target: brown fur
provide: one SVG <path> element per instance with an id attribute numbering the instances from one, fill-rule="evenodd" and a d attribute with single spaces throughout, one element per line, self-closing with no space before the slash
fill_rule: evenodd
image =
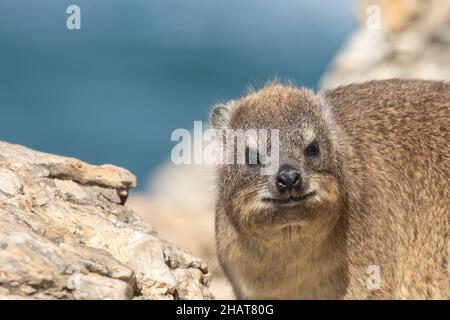
<path id="1" fill-rule="evenodd" d="M 216 210 L 216 228 L 219 259 L 239 298 L 312 299 L 450 299 L 448 266 L 450 231 L 450 85 L 440 82 L 416 80 L 386 80 L 346 86 L 317 94 L 307 90 L 276 84 L 272 84 L 239 100 L 215 108 L 212 115 L 213 125 L 217 128 L 277 128 L 281 130 L 280 165 L 287 163 L 301 171 L 306 189 L 316 189 L 317 195 L 303 202 L 296 208 L 284 209 L 262 204 L 258 195 L 269 192 L 274 177 L 261 176 L 257 170 L 244 165 L 223 165 L 219 170 L 218 195 Z M 381 271 L 381 288 L 368 290 L 366 269 L 371 265 L 379 266 Z M 313 160 L 306 159 L 303 151 L 311 134 L 318 140 L 321 148 L 320 158 Z"/>

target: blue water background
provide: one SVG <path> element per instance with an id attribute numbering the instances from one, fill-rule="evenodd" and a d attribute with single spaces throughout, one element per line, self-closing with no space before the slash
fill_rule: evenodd
<path id="1" fill-rule="evenodd" d="M 353 7 L 355 1 L 347 0 L 147 0 L 80 0 L 74 1 L 50 0 L 0 0 L 0 139 L 45 151 L 79 158 L 92 163 L 111 163 L 128 168 L 137 175 L 142 185 L 157 164 L 167 159 L 174 144 L 170 140 L 170 133 L 177 128 L 191 128 L 194 120 L 206 119 L 209 110 L 214 103 L 242 95 L 249 84 L 261 85 L 274 76 L 294 80 L 297 84 L 314 87 L 347 36 L 355 27 Z M 71 3 L 81 7 L 81 30 L 69 31 L 66 27 L 66 9 Z"/>

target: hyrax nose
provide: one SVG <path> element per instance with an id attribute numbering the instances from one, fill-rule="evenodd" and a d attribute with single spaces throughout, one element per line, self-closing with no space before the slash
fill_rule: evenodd
<path id="1" fill-rule="evenodd" d="M 299 188 L 301 184 L 301 180 L 300 173 L 295 169 L 289 166 L 283 166 L 277 174 L 276 179 L 276 185 L 278 190 L 282 193 L 288 191 L 292 191 L 293 189 L 297 189 Z"/>

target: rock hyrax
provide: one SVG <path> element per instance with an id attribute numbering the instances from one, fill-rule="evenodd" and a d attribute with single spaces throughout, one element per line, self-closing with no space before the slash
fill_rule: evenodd
<path id="1" fill-rule="evenodd" d="M 226 164 L 219 167 L 218 196 L 216 207 L 216 230 L 219 259 L 239 299 L 406 299 L 449 299 L 450 161 L 450 83 L 418 80 L 385 80 L 345 86 L 318 93 L 288 85 L 273 83 L 238 100 L 215 106 L 210 119 L 215 129 L 279 129 L 279 168 L 274 175 L 262 175 L 256 163 L 245 165 Z"/>

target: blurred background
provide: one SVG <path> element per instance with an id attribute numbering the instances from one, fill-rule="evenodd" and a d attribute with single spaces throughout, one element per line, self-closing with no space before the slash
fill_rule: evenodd
<path id="1" fill-rule="evenodd" d="M 127 203 L 164 237 L 190 250 L 207 261 L 214 276 L 212 291 L 219 298 L 233 298 L 231 289 L 222 275 L 215 256 L 213 226 L 214 212 L 213 168 L 205 166 L 173 166 L 169 160 L 170 152 L 175 143 L 170 141 L 172 130 L 179 128 L 191 129 L 194 120 L 207 120 L 208 112 L 214 103 L 242 96 L 249 85 L 258 87 L 276 76 L 315 89 L 332 87 L 357 81 L 397 77 L 409 78 L 450 79 L 450 1 L 442 0 L 217 0 L 0 0 L 0 139 L 44 151 L 78 158 L 91 163 L 110 163 L 128 168 L 138 176 L 139 187 Z M 74 4 L 81 8 L 81 30 L 67 30 L 67 7 Z"/>
<path id="2" fill-rule="evenodd" d="M 205 120 L 213 103 L 241 95 L 249 84 L 260 84 L 275 76 L 292 79 L 303 85 L 315 87 L 321 75 L 347 35 L 355 28 L 351 1 L 285 0 L 125 0 L 0 0 L 0 103 L 2 114 L 0 121 L 0 139 L 55 153 L 69 155 L 95 163 L 111 163 L 126 167 L 138 176 L 141 190 L 145 189 L 147 179 L 158 164 L 167 158 L 173 145 L 170 140 L 170 133 L 177 128 L 190 128 L 195 120 Z M 81 8 L 81 30 L 68 30 L 66 26 L 66 8 L 73 3 Z"/>

